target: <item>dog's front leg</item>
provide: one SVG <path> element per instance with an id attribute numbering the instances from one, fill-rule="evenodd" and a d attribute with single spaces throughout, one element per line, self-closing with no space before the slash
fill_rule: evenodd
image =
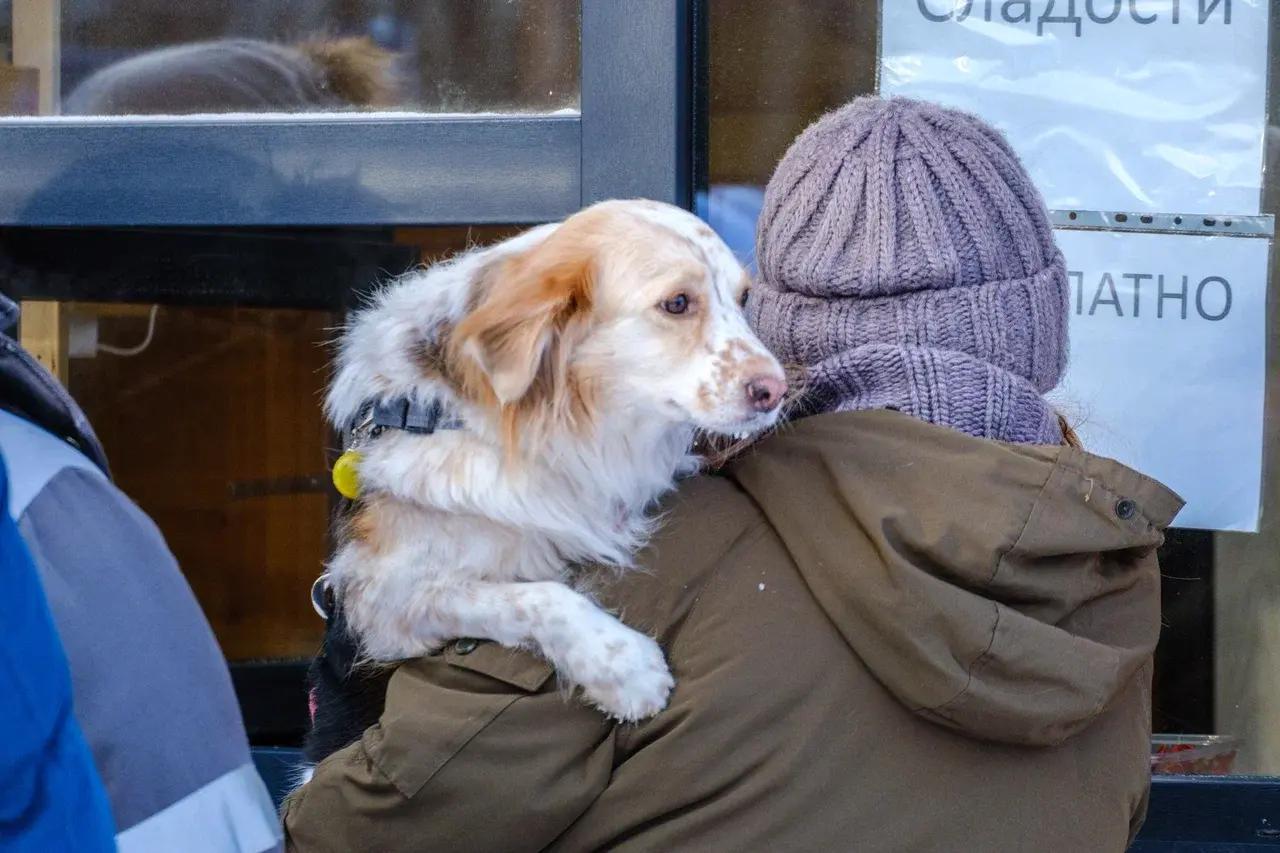
<path id="1" fill-rule="evenodd" d="M 618 720 L 631 721 L 647 718 L 664 708 L 674 683 L 659 645 L 652 639 L 628 627 L 582 595 L 557 582 L 512 582 L 502 583 L 431 584 L 417 591 L 414 611 L 417 640 L 427 646 L 437 646 L 453 637 L 489 638 L 507 646 L 532 646 L 549 660 L 566 680 L 581 687 L 587 700 Z"/>

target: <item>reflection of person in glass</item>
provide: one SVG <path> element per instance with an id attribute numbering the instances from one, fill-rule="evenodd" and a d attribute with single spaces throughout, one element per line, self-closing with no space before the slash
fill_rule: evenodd
<path id="1" fill-rule="evenodd" d="M 364 37 L 332 40 L 316 40 L 292 46 L 247 39 L 229 39 L 181 45 L 143 53 L 98 70 L 77 87 L 63 102 L 64 115 L 119 115 L 338 111 L 353 109 L 378 109 L 397 104 L 392 55 Z"/>
<path id="2" fill-rule="evenodd" d="M 1116 462 L 1086 453 L 1046 399 L 1067 363 L 1067 274 L 1042 201 L 1005 139 L 978 119 L 929 104 L 861 99 L 818 121 L 793 144 L 769 182 L 757 233 L 758 280 L 747 305 L 755 330 L 782 361 L 804 366 L 808 383 L 786 427 L 739 454 L 714 475 L 684 481 L 640 571 L 599 589 L 600 602 L 659 637 L 677 682 L 666 710 L 625 727 L 562 695 L 550 666 L 534 655 L 468 639 L 393 670 L 380 722 L 324 761 L 286 806 L 286 836 L 291 850 L 667 850 L 1121 851 L 1145 815 L 1150 779 L 1151 675 L 1160 619 L 1157 548 L 1181 501 L 1163 486 Z"/>

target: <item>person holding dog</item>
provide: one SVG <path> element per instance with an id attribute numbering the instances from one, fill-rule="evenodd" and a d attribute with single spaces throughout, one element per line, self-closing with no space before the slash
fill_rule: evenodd
<path id="1" fill-rule="evenodd" d="M 759 277 L 747 307 L 761 340 L 806 377 L 785 427 L 736 455 L 717 471 L 685 481 L 664 506 L 666 521 L 645 555 L 645 566 L 598 591 L 600 601 L 661 642 L 677 682 L 667 709 L 638 725 L 618 725 L 561 693 L 550 666 L 532 654 L 462 638 L 437 655 L 403 663 L 391 676 L 381 722 L 324 761 L 285 807 L 290 850 L 597 850 L 1120 851 L 1143 820 L 1148 792 L 1152 656 L 1161 624 L 1156 549 L 1182 501 L 1158 482 L 1080 449 L 1044 395 L 1061 380 L 1067 361 L 1067 278 L 1043 202 L 1001 134 L 970 115 L 914 101 L 861 98 L 820 119 L 797 139 L 770 180 L 757 233 Z"/>

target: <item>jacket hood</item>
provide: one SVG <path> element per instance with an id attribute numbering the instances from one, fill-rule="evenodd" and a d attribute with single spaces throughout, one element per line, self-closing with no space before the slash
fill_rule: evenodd
<path id="1" fill-rule="evenodd" d="M 933 721 L 983 739 L 1026 744 L 1057 744 L 1088 725 L 1149 663 L 1159 634 L 1159 578 L 1153 553 L 1183 502 L 1164 486 L 1115 462 L 1069 448 L 1005 444 L 975 438 L 887 410 L 817 415 L 797 421 L 732 464 L 726 473 L 750 495 L 780 536 L 812 594 L 857 656 L 905 707 Z"/>

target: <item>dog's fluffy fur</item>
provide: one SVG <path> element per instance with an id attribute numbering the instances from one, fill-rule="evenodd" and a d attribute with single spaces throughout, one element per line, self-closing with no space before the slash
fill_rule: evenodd
<path id="1" fill-rule="evenodd" d="M 362 446 L 361 495 L 329 566 L 329 578 L 365 656 L 388 661 L 430 653 L 455 637 L 475 637 L 538 650 L 593 704 L 622 721 L 643 718 L 663 708 L 673 682 L 655 641 L 623 625 L 571 585 L 571 566 L 595 563 L 627 568 L 652 529 L 646 508 L 681 475 L 697 467 L 690 450 L 696 431 L 737 435 L 772 426 L 783 384 L 782 369 L 749 329 L 740 308 L 748 278 L 729 250 L 700 220 L 678 208 L 647 201 L 614 201 L 402 278 L 380 292 L 342 335 L 326 413 L 339 428 L 350 427 L 371 400 L 401 397 L 441 401 L 465 426 L 424 435 L 391 430 Z"/>

